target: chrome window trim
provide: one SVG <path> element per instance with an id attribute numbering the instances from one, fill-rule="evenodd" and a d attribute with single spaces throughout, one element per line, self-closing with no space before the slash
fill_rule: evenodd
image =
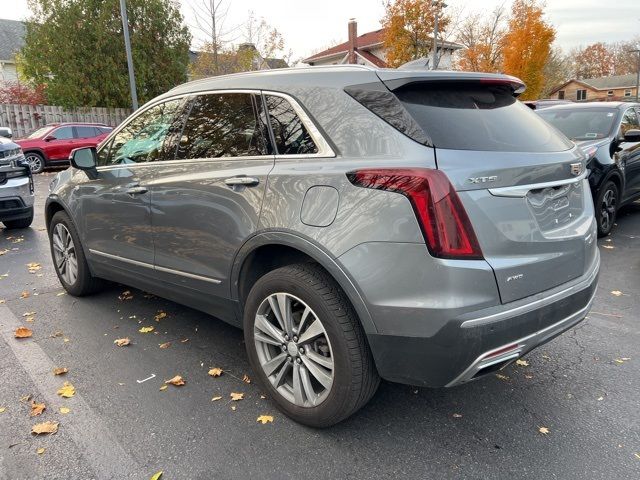
<path id="1" fill-rule="evenodd" d="M 94 249 L 89 249 L 90 253 L 107 258 L 117 260 L 126 263 L 151 269 L 155 271 L 159 271 L 185 277 L 204 281 L 216 284 L 222 283 L 221 280 L 209 277 L 202 276 L 181 271 L 164 267 L 157 266 L 144 262 L 142 262 L 124 257 L 99 251 Z"/>
<path id="2" fill-rule="evenodd" d="M 534 184 L 523 185 L 504 187 L 492 188 L 488 189 L 490 194 L 494 196 L 511 197 L 525 197 L 530 190 L 541 189 L 551 187 L 555 187 L 567 185 L 579 182 L 587 178 L 590 171 L 586 170 L 582 174 L 576 177 L 568 179 L 556 181 L 552 181 Z"/>
<path id="3" fill-rule="evenodd" d="M 120 165 L 107 165 L 97 166 L 98 171 L 116 168 L 130 168 L 137 166 L 163 165 L 188 162 L 197 162 L 236 159 L 242 160 L 269 159 L 335 158 L 336 154 L 314 123 L 297 101 L 289 94 L 267 90 L 245 89 L 216 89 L 183 93 L 160 98 L 140 108 L 119 125 L 113 129 L 103 141 L 98 152 L 102 151 L 123 128 L 140 115 L 159 104 L 192 96 L 229 93 L 242 93 L 260 95 L 271 95 L 283 98 L 291 104 L 318 148 L 318 152 L 313 154 L 293 154 L 289 155 L 283 154 L 269 154 L 257 156 L 229 156 L 206 159 L 178 159 L 162 161 Z"/>

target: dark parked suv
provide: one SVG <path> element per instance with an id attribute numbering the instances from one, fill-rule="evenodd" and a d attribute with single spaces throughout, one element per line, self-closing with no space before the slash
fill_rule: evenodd
<path id="1" fill-rule="evenodd" d="M 537 112 L 541 117 L 558 129 L 582 148 L 588 156 L 587 167 L 590 171 L 589 180 L 595 204 L 595 212 L 600 236 L 608 235 L 614 226 L 616 215 L 619 208 L 640 198 L 640 104 L 621 102 L 603 102 L 601 103 L 573 104 L 553 107 Z"/>
<path id="2" fill-rule="evenodd" d="M 468 73 L 385 70 L 348 66 L 283 70 L 218 77 L 181 85 L 143 106 L 109 136 L 98 149 L 78 149 L 72 154 L 72 168 L 57 175 L 46 204 L 46 219 L 57 273 L 66 291 L 79 296 L 95 291 L 104 279 L 125 283 L 205 311 L 244 329 L 248 356 L 257 378 L 280 409 L 300 423 L 326 427 L 347 417 L 369 401 L 381 378 L 431 387 L 459 385 L 501 368 L 581 321 L 589 310 L 595 291 L 599 267 L 596 228 L 582 151 L 515 99 L 525 86 L 514 77 Z"/>

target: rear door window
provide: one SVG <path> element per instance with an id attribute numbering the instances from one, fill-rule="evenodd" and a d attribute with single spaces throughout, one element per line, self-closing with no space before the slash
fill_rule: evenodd
<path id="1" fill-rule="evenodd" d="M 318 153 L 318 148 L 304 124 L 289 101 L 285 98 L 273 95 L 266 95 L 265 98 L 278 154 L 282 155 L 301 154 L 311 154 Z"/>
<path id="2" fill-rule="evenodd" d="M 90 126 L 77 126 L 76 129 L 77 134 L 76 138 L 90 138 L 96 136 L 96 130 L 94 127 Z"/>
<path id="3" fill-rule="evenodd" d="M 401 103 L 429 137 L 436 148 L 467 150 L 520 152 L 544 152 L 563 151 L 572 148 L 573 144 L 560 135 L 529 108 L 515 99 L 509 86 L 497 85 L 485 85 L 471 82 L 459 83 L 439 83 L 429 82 L 422 84 L 412 84 L 394 91 Z"/>
<path id="4" fill-rule="evenodd" d="M 253 94 L 245 93 L 226 93 L 222 94 L 207 94 L 196 97 L 179 139 L 177 159 L 192 159 L 247 156 L 258 156 L 267 154 L 267 143 L 265 129 L 257 114 L 257 100 Z"/>

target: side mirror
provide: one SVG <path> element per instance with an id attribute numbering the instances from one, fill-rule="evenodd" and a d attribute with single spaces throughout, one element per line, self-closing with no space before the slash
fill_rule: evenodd
<path id="1" fill-rule="evenodd" d="M 626 142 L 640 142 L 640 130 L 638 129 L 630 129 L 624 134 L 624 138 L 623 141 Z"/>
<path id="2" fill-rule="evenodd" d="M 96 158 L 97 156 L 95 147 L 85 147 L 72 150 L 69 158 L 71 165 L 75 168 L 82 170 L 94 170 L 96 167 Z"/>
<path id="3" fill-rule="evenodd" d="M 56 140 L 56 137 L 53 135 L 49 135 L 44 138 L 45 143 L 46 142 L 49 142 L 53 140 Z"/>
<path id="4" fill-rule="evenodd" d="M 12 137 L 12 129 L 7 127 L 0 127 L 0 137 L 3 137 L 11 139 Z"/>

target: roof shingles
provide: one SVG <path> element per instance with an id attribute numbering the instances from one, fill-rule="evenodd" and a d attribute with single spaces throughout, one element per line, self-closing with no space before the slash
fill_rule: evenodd
<path id="1" fill-rule="evenodd" d="M 26 31 L 25 22 L 4 19 L 0 19 L 0 61 L 14 61 L 15 54 L 19 52 L 24 45 L 24 39 Z"/>

